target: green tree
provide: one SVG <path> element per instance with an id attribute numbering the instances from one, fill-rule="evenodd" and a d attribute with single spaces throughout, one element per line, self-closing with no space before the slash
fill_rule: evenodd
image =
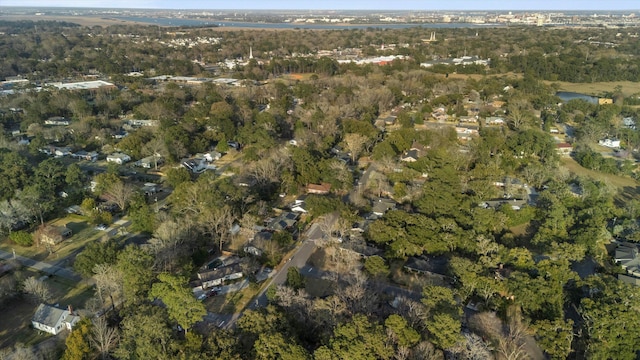
<path id="1" fill-rule="evenodd" d="M 74 269 L 79 273 L 87 278 L 92 276 L 95 265 L 102 264 L 108 264 L 108 265 L 116 263 L 120 246 L 115 239 L 110 239 L 105 242 L 99 242 L 97 241 L 88 243 L 85 247 L 84 250 L 77 255 L 74 262 Z"/>
<path id="2" fill-rule="evenodd" d="M 613 353 L 616 359 L 627 360 L 637 359 L 638 345 L 640 341 L 640 328 L 637 321 L 637 314 L 640 307 L 640 288 L 609 277 L 598 278 L 594 276 L 586 280 L 586 284 L 590 290 L 591 297 L 583 298 L 580 303 L 579 309 L 581 314 L 585 319 L 585 324 L 587 331 L 587 356 L 591 359 L 610 359 Z"/>
<path id="3" fill-rule="evenodd" d="M 170 168 L 166 173 L 166 181 L 173 189 L 177 188 L 181 184 L 185 182 L 189 182 L 191 180 L 191 176 L 189 172 L 186 168 L 182 167 L 176 168 Z"/>
<path id="4" fill-rule="evenodd" d="M 351 320 L 338 326 L 334 331 L 333 335 L 326 346 L 322 346 L 315 351 L 314 356 L 317 360 L 344 359 L 372 360 L 385 359 L 390 359 L 393 355 L 393 348 L 388 345 L 385 340 L 386 338 L 384 330 L 382 326 L 371 322 L 365 315 L 359 314 L 355 314 Z"/>
<path id="5" fill-rule="evenodd" d="M 165 310 L 157 306 L 148 305 L 144 305 L 136 308 L 132 313 L 126 315 L 121 322 L 121 339 L 117 349 L 113 353 L 119 359 L 135 360 L 144 359 L 151 359 L 166 360 L 175 358 L 171 350 L 173 343 L 171 336 L 171 329 L 168 322 L 168 317 Z"/>
<path id="6" fill-rule="evenodd" d="M 387 265 L 382 257 L 375 255 L 377 256 L 371 256 L 366 258 L 364 264 L 365 271 L 370 275 L 374 277 L 386 277 L 390 274 L 390 270 L 388 265 Z"/>
<path id="7" fill-rule="evenodd" d="M 202 320 L 207 313 L 203 303 L 197 300 L 188 286 L 188 280 L 178 276 L 163 273 L 158 275 L 160 282 L 153 284 L 149 296 L 161 299 L 163 303 L 166 307 L 170 318 L 175 321 L 185 329 L 185 332 L 197 322 Z"/>
<path id="8" fill-rule="evenodd" d="M 65 174 L 65 183 L 69 186 L 75 189 L 79 189 L 85 185 L 85 175 L 78 164 L 74 163 L 67 167 Z"/>
<path id="9" fill-rule="evenodd" d="M 393 337 L 399 346 L 406 347 L 412 347 L 420 341 L 420 334 L 416 330 L 409 326 L 406 320 L 402 316 L 395 314 L 391 314 L 385 321 L 385 326 L 387 330 L 392 332 Z"/>
<path id="10" fill-rule="evenodd" d="M 33 240 L 32 235 L 25 231 L 15 231 L 17 232 L 12 232 L 9 237 L 13 242 L 17 244 L 25 247 L 29 247 L 33 245 Z"/>
<path id="11" fill-rule="evenodd" d="M 128 210 L 128 215 L 131 222 L 131 231 L 138 232 L 143 232 L 149 234 L 153 233 L 156 228 L 156 215 L 152 210 L 150 205 L 146 201 L 142 194 L 136 193 L 132 198 Z"/>
<path id="12" fill-rule="evenodd" d="M 304 277 L 297 268 L 292 266 L 288 268 L 287 272 L 286 285 L 292 288 L 297 290 L 299 289 L 303 289 L 305 286 L 305 282 L 306 282 Z"/>
<path id="13" fill-rule="evenodd" d="M 93 325 L 89 318 L 84 318 L 75 325 L 72 332 L 70 333 L 65 342 L 65 351 L 62 357 L 63 360 L 75 360 L 92 359 L 95 351 L 91 348 L 90 337 Z"/>
<path id="14" fill-rule="evenodd" d="M 37 164 L 39 165 L 34 169 L 35 181 L 37 184 L 41 185 L 43 189 L 46 189 L 51 192 L 59 191 L 65 180 L 65 171 L 64 166 L 57 158 L 49 158 Z"/>
<path id="15" fill-rule="evenodd" d="M 116 265 L 117 269 L 123 274 L 123 292 L 125 299 L 128 304 L 135 304 L 147 298 L 147 294 L 151 287 L 151 282 L 153 279 L 153 268 L 154 259 L 148 252 L 134 245 L 130 245 L 118 254 L 118 259 Z"/>
<path id="16" fill-rule="evenodd" d="M 291 339 L 287 339 L 280 333 L 261 333 L 253 345 L 257 360 L 302 360 L 310 358 L 308 352 L 300 345 Z"/>
<path id="17" fill-rule="evenodd" d="M 569 319 L 566 321 L 562 319 L 557 319 L 553 320 L 542 320 L 535 323 L 533 327 L 536 332 L 536 338 L 537 342 L 552 359 L 567 359 L 572 350 L 571 346 L 573 339 L 573 321 Z"/>

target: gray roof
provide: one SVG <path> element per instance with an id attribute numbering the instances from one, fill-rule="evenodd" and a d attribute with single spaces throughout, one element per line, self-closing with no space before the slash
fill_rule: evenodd
<path id="1" fill-rule="evenodd" d="M 65 315 L 66 310 L 62 309 L 49 305 L 44 304 L 40 304 L 37 309 L 31 321 L 38 323 L 51 327 L 55 327 L 60 319 Z"/>

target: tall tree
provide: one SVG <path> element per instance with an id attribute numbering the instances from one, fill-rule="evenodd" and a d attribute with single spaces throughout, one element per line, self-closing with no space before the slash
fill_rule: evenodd
<path id="1" fill-rule="evenodd" d="M 197 300 L 187 285 L 188 283 L 187 279 L 180 277 L 164 273 L 157 276 L 160 282 L 153 284 L 150 292 L 150 296 L 161 299 L 167 309 L 170 318 L 175 321 L 185 329 L 185 332 L 197 322 L 202 320 L 207 313 L 203 303 Z"/>

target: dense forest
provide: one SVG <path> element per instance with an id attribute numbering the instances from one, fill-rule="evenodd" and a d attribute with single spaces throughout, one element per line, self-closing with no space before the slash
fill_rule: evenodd
<path id="1" fill-rule="evenodd" d="M 601 94 L 613 103 L 593 104 L 583 100 L 561 101 L 556 82 L 640 81 L 637 39 L 612 29 L 487 28 L 438 30 L 438 42 L 423 42 L 431 29 L 310 31 L 175 29 L 129 25 L 82 27 L 56 22 L 1 22 L 0 79 L 20 76 L 30 84 L 0 97 L 0 227 L 3 250 L 29 251 L 48 261 L 62 249 L 45 243 L 51 223 L 68 216 L 64 210 L 77 204 L 80 213 L 73 221 L 85 223 L 92 235 L 101 234 L 93 227 L 127 220 L 126 230 L 98 235 L 71 254 L 65 264 L 88 288 L 80 322 L 50 346 L 5 341 L 0 358 L 15 359 L 507 359 L 636 359 L 640 342 L 640 288 L 616 278 L 626 271 L 612 259 L 616 244 L 640 242 L 637 155 L 640 139 L 636 126 L 624 126 L 623 119 L 640 119 L 636 95 L 619 88 Z M 241 297 L 226 292 L 205 300 L 194 297 L 193 285 L 214 257 L 230 253 L 247 279 Z M 52 303 L 68 299 L 20 266 L 0 278 L 0 307 L 6 311 L 19 302 Z M 344 63 L 319 51 L 361 49 L 360 56 L 407 55 L 384 65 Z M 47 83 L 88 79 L 98 78 L 113 82 L 117 87 L 87 91 L 35 89 Z M 148 80 L 151 74 L 256 80 L 237 86 Z M 183 165 L 198 154 L 216 152 L 233 162 L 196 173 Z M 490 66 L 419 66 L 423 61 L 469 55 L 491 60 Z M 136 160 L 154 156 L 163 159 L 147 169 L 107 162 L 106 155 L 121 152 Z M 306 208 L 296 225 L 266 231 L 268 224 L 304 201 Z M 290 265 L 314 229 L 322 230 L 305 265 Z M 64 154 L 54 157 L 44 149 L 63 148 L 99 154 L 96 162 L 74 160 Z M 287 274 L 282 284 L 258 281 L 265 270 Z M 603 150 L 597 141 L 608 138 L 621 139 L 621 151 Z M 129 127 L 130 119 L 157 120 L 156 126 Z M 151 195 L 140 188 L 157 182 L 166 190 Z M 217 320 L 216 303 L 224 297 L 225 321 Z M 226 70 L 218 63 L 244 57 L 242 64 Z M 211 38 L 206 44 L 180 45 L 178 40 Z M 69 119 L 69 125 L 55 127 L 45 122 L 52 118 Z M 569 142 L 574 150 L 569 154 L 558 153 L 558 144 Z M 326 185 L 326 193 L 309 192 L 309 185 Z M 440 264 L 416 270 L 415 263 Z M 145 73 L 142 77 L 127 76 L 132 71 Z M 380 204 L 392 204 L 377 214 Z M 263 290 L 267 303 L 259 302 Z"/>

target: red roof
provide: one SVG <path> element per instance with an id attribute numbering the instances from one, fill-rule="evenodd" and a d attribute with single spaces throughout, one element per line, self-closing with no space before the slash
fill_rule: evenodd
<path id="1" fill-rule="evenodd" d="M 555 147 L 560 148 L 572 148 L 572 145 L 568 143 L 559 143 L 555 145 L 557 146 Z"/>

